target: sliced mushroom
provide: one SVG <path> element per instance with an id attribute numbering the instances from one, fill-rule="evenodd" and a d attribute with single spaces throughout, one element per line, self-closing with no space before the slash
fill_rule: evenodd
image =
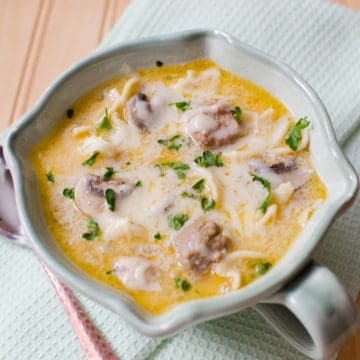
<path id="1" fill-rule="evenodd" d="M 187 270 L 189 270 L 196 274 L 204 273 L 210 266 L 210 265 L 219 261 L 226 255 L 229 245 L 229 239 L 223 234 L 219 225 L 212 221 L 203 220 L 201 219 L 188 226 L 181 231 L 174 241 L 174 245 L 179 263 Z"/>
<path id="2" fill-rule="evenodd" d="M 233 110 L 227 102 L 223 101 L 219 101 L 211 105 L 201 105 L 190 114 L 187 126 L 188 131 L 191 137 L 204 148 L 215 148 L 233 143 L 235 141 L 239 138 L 242 133 L 242 130 L 239 122 L 234 119 Z"/>
<path id="3" fill-rule="evenodd" d="M 251 171 L 264 178 L 270 181 L 273 188 L 277 188 L 279 186 L 283 183 L 289 183 L 293 186 L 294 190 L 298 189 L 302 186 L 309 180 L 311 173 L 308 169 L 298 167 L 297 160 L 295 157 L 288 157 L 276 163 L 270 165 L 266 164 L 263 160 L 259 159 L 251 160 L 249 164 Z"/>
<path id="4" fill-rule="evenodd" d="M 271 170 L 275 173 L 278 174 L 282 174 L 290 172 L 297 169 L 297 161 L 295 157 L 289 157 L 280 162 L 270 165 Z"/>
<path id="5" fill-rule="evenodd" d="M 125 108 L 125 115 L 129 123 L 135 126 L 142 131 L 147 131 L 151 125 L 152 121 L 153 121 L 152 110 L 148 97 L 143 93 L 138 93 L 131 97 L 127 102 Z"/>
<path id="6" fill-rule="evenodd" d="M 78 209 L 85 214 L 91 217 L 94 217 L 104 211 L 106 204 L 104 195 L 106 190 L 110 188 L 115 191 L 117 201 L 130 194 L 134 188 L 134 185 L 118 180 L 105 180 L 100 176 L 92 174 L 86 174 L 80 178 L 75 187 L 75 202 Z"/>
<path id="7" fill-rule="evenodd" d="M 126 287 L 131 290 L 156 291 L 160 291 L 161 287 L 158 281 L 159 275 L 159 271 L 155 264 L 143 257 L 139 256 L 124 256 L 119 258 L 114 265 L 114 269 L 113 270 L 115 274 L 124 285 Z"/>

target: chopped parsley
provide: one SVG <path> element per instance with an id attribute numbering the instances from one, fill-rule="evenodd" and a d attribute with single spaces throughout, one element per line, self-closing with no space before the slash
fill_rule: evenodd
<path id="1" fill-rule="evenodd" d="M 175 135 L 167 139 L 160 139 L 159 138 L 158 143 L 167 147 L 167 149 L 171 150 L 175 150 L 178 151 L 182 145 L 181 143 L 178 143 L 178 140 L 181 139 L 181 135 Z"/>
<path id="2" fill-rule="evenodd" d="M 67 118 L 70 119 L 72 118 L 74 114 L 74 110 L 70 108 L 69 110 L 68 108 L 66 115 L 67 113 Z"/>
<path id="3" fill-rule="evenodd" d="M 106 180 L 110 180 L 116 172 L 117 171 L 114 171 L 113 167 L 106 167 L 106 170 L 103 176 L 104 179 Z"/>
<path id="4" fill-rule="evenodd" d="M 48 181 L 52 183 L 54 183 L 55 179 L 54 180 L 54 176 L 51 170 L 44 175 L 46 176 Z"/>
<path id="5" fill-rule="evenodd" d="M 201 207 L 204 211 L 208 211 L 215 207 L 216 203 L 215 204 L 215 200 L 207 198 L 208 197 L 202 197 L 200 200 Z"/>
<path id="6" fill-rule="evenodd" d="M 241 116 L 242 112 L 241 108 L 239 106 L 235 106 L 233 109 L 233 117 L 236 121 L 240 121 Z"/>
<path id="7" fill-rule="evenodd" d="M 98 225 L 93 219 L 89 218 L 87 221 L 87 226 L 88 230 L 91 230 L 88 232 L 83 234 L 82 237 L 87 240 L 89 241 L 94 239 L 99 236 L 100 236 L 100 230 Z"/>
<path id="8" fill-rule="evenodd" d="M 127 166 L 131 165 L 131 162 L 129 161 L 127 162 L 126 163 Z"/>
<path id="9" fill-rule="evenodd" d="M 179 162 L 166 162 L 161 164 L 164 166 L 167 166 L 175 170 L 188 170 L 190 168 L 187 164 Z"/>
<path id="10" fill-rule="evenodd" d="M 261 205 L 260 204 L 259 210 L 264 213 L 265 213 L 270 202 L 272 192 L 271 189 L 271 183 L 267 180 L 255 174 L 250 172 L 250 174 L 253 178 L 253 181 L 257 181 L 261 183 L 265 189 L 266 188 L 268 191 L 268 193 L 265 199 Z"/>
<path id="11" fill-rule="evenodd" d="M 142 185 L 142 184 L 141 180 L 138 180 L 135 185 L 137 187 L 141 187 Z"/>
<path id="12" fill-rule="evenodd" d="M 181 194 L 181 196 L 185 198 L 189 198 L 198 199 L 198 197 L 194 194 L 190 193 L 186 191 L 183 191 Z"/>
<path id="13" fill-rule="evenodd" d="M 202 192 L 204 188 L 205 184 L 205 179 L 201 179 L 192 186 L 192 189 L 198 191 L 198 192 Z"/>
<path id="14" fill-rule="evenodd" d="M 161 164 L 162 166 L 166 166 L 169 167 L 174 170 L 179 179 L 184 179 L 186 176 L 184 172 L 186 170 L 190 169 L 189 165 L 186 164 L 181 162 L 166 162 Z M 162 176 L 161 174 L 160 176 Z"/>
<path id="15" fill-rule="evenodd" d="M 183 144 L 179 144 L 173 143 L 174 144 L 170 144 L 167 148 L 170 150 L 174 150 L 178 151 L 179 149 L 182 145 Z"/>
<path id="16" fill-rule="evenodd" d="M 220 151 L 215 157 L 215 166 L 218 167 L 223 167 L 224 165 L 221 158 L 222 153 Z"/>
<path id="17" fill-rule="evenodd" d="M 160 177 L 164 177 L 165 175 L 165 174 L 161 166 L 157 164 L 154 166 L 159 169 L 160 173 Z"/>
<path id="18" fill-rule="evenodd" d="M 156 66 L 158 67 L 162 67 L 163 66 L 163 62 L 159 60 L 156 61 Z"/>
<path id="19" fill-rule="evenodd" d="M 109 270 L 105 272 L 106 275 L 110 275 L 115 271 L 113 270 Z"/>
<path id="20" fill-rule="evenodd" d="M 290 129 L 288 138 L 284 142 L 294 151 L 296 151 L 298 147 L 299 142 L 303 139 L 302 138 L 301 130 L 306 128 L 310 125 L 310 121 L 305 116 L 304 118 L 300 118 L 291 129 Z"/>
<path id="21" fill-rule="evenodd" d="M 106 130 L 110 131 L 112 129 L 112 125 L 111 125 L 107 107 L 105 109 L 105 115 L 97 126 L 97 128 L 102 130 Z"/>
<path id="22" fill-rule="evenodd" d="M 190 290 L 191 286 L 191 285 L 186 279 L 176 278 L 175 277 L 175 282 L 176 286 L 184 291 L 186 291 Z"/>
<path id="23" fill-rule="evenodd" d="M 167 218 L 168 223 L 169 227 L 174 228 L 172 229 L 178 230 L 188 221 L 189 217 L 187 214 L 186 214 L 180 213 L 182 214 L 170 214 Z"/>
<path id="24" fill-rule="evenodd" d="M 190 106 L 190 102 L 182 101 L 180 102 L 176 102 L 167 104 L 170 106 L 174 106 L 172 105 L 177 106 L 175 107 L 183 112 L 185 112 L 187 110 L 193 109 Z"/>
<path id="25" fill-rule="evenodd" d="M 111 211 L 114 211 L 115 209 L 115 203 L 116 195 L 114 190 L 110 188 L 107 188 L 105 192 L 105 198 L 108 205 L 108 209 Z"/>
<path id="26" fill-rule="evenodd" d="M 74 188 L 65 188 L 63 191 L 63 196 L 64 196 L 70 199 L 74 199 Z"/>
<path id="27" fill-rule="evenodd" d="M 269 262 L 264 262 L 266 263 L 259 263 L 254 266 L 254 269 L 256 273 L 260 275 L 264 275 L 272 266 L 273 265 Z"/>
<path id="28" fill-rule="evenodd" d="M 159 240 L 161 240 L 161 234 L 158 232 L 154 235 L 154 239 Z"/>
<path id="29" fill-rule="evenodd" d="M 93 155 L 82 163 L 82 166 L 90 166 L 94 165 L 94 164 L 96 161 L 97 157 L 99 154 L 99 152 L 95 152 Z"/>
<path id="30" fill-rule="evenodd" d="M 200 194 L 197 194 L 186 191 L 183 191 L 181 194 L 182 197 L 187 198 L 191 198 L 199 201 L 201 207 L 203 211 L 208 211 L 214 208 L 216 204 L 215 200 L 212 199 Z M 196 183 L 191 188 L 199 193 L 200 193 L 204 190 L 205 179 L 201 179 Z"/>
<path id="31" fill-rule="evenodd" d="M 198 165 L 205 168 L 213 166 L 219 167 L 223 167 L 224 165 L 221 158 L 222 153 L 220 152 L 215 156 L 209 151 L 204 151 L 202 155 L 194 159 L 194 162 Z"/>
<path id="32" fill-rule="evenodd" d="M 193 161 L 197 164 L 202 167 L 209 167 L 213 165 L 214 163 L 214 159 L 213 154 L 209 151 L 204 151 L 202 155 L 198 157 Z"/>

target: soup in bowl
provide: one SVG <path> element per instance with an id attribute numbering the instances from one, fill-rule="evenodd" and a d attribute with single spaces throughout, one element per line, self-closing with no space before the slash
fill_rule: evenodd
<path id="1" fill-rule="evenodd" d="M 357 177 L 336 143 L 327 114 L 318 98 L 304 81 L 286 66 L 218 31 L 205 31 L 137 42 L 97 53 L 71 69 L 55 82 L 33 110 L 11 131 L 6 143 L 6 156 L 13 175 L 21 220 L 37 254 L 61 279 L 120 314 L 141 332 L 150 336 L 166 336 L 197 322 L 228 314 L 259 302 L 282 304 L 293 312 L 297 320 L 278 305 L 262 304 L 256 308 L 296 346 L 308 355 L 320 357 L 334 352 L 356 325 L 356 309 L 343 288 L 328 270 L 318 265 L 312 265 L 301 272 L 311 259 L 312 253 L 336 215 L 350 204 L 357 190 Z M 339 316 L 331 317 L 320 311 L 314 312 L 307 299 L 313 299 L 319 306 L 333 309 Z"/>
<path id="2" fill-rule="evenodd" d="M 178 65 L 160 65 L 127 74 L 98 87 L 75 102 L 64 114 L 53 131 L 31 150 L 30 158 L 36 174 L 44 217 L 55 240 L 72 261 L 91 276 L 128 294 L 149 313 L 158 314 L 181 302 L 222 294 L 239 289 L 269 271 L 287 251 L 300 231 L 326 197 L 326 189 L 313 167 L 309 150 L 311 122 L 306 116 L 296 120 L 281 102 L 263 89 L 226 71 L 207 58 Z"/>

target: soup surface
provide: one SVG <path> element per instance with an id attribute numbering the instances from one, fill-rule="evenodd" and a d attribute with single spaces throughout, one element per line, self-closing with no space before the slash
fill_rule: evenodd
<path id="1" fill-rule="evenodd" d="M 53 236 L 60 247 L 75 264 L 91 276 L 129 295 L 151 314 L 160 314 L 177 303 L 233 291 L 257 279 L 271 269 L 287 251 L 312 214 L 326 197 L 326 190 L 313 168 L 308 147 L 311 128 L 311 118 L 294 119 L 285 106 L 265 90 L 226 71 L 207 58 L 179 65 L 164 65 L 158 61 L 156 66 L 136 72 L 129 70 L 127 74 L 103 84 L 79 99 L 65 113 L 54 130 L 32 149 L 30 156 L 37 175 L 44 217 Z"/>

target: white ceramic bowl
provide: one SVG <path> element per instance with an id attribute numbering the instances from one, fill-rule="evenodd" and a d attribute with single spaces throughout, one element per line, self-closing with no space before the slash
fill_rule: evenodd
<path id="1" fill-rule="evenodd" d="M 311 262 L 312 253 L 337 215 L 347 208 L 356 195 L 358 184 L 356 174 L 337 144 L 327 112 L 318 97 L 300 76 L 284 64 L 240 42 L 228 35 L 215 30 L 182 33 L 173 35 L 136 41 L 96 53 L 71 68 L 53 83 L 36 105 L 11 131 L 6 140 L 5 155 L 13 175 L 20 218 L 27 234 L 31 238 L 33 249 L 52 271 L 64 281 L 120 315 L 140 332 L 153 337 L 167 336 L 195 323 L 229 314 L 253 305 L 261 313 L 296 347 L 311 357 L 322 358 L 331 355 L 353 331 L 357 323 L 358 315 L 353 302 L 331 272 L 325 268 Z M 201 57 L 209 57 L 227 70 L 260 85 L 283 102 L 296 118 L 306 115 L 311 119 L 312 127 L 310 148 L 315 168 L 328 189 L 328 197 L 322 206 L 317 210 L 285 256 L 265 275 L 244 288 L 224 295 L 180 304 L 160 316 L 152 316 L 139 307 L 131 298 L 90 277 L 69 261 L 56 244 L 45 222 L 42 212 L 35 173 L 28 156 L 30 149 L 51 131 L 62 114 L 74 101 L 89 90 L 124 71 L 124 64 L 130 64 L 135 69 L 152 66 L 157 58 L 167 64 L 185 62 Z"/>

